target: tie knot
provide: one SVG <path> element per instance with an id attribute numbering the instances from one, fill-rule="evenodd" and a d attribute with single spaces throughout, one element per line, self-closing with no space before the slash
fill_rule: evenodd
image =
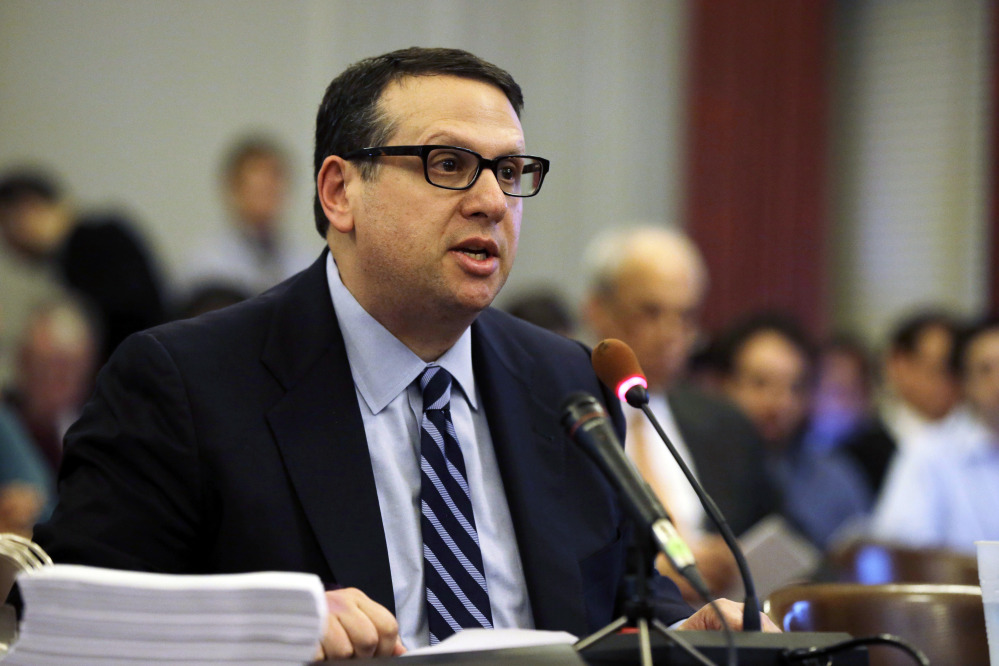
<path id="1" fill-rule="evenodd" d="M 424 411 L 444 409 L 449 407 L 450 393 L 452 381 L 451 375 L 441 366 L 433 365 L 428 365 L 421 374 L 419 379 L 422 394 Z"/>

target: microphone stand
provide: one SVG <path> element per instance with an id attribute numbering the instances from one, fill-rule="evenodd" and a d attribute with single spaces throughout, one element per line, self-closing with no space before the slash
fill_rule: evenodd
<path id="1" fill-rule="evenodd" d="M 723 539 L 729 547 L 736 561 L 744 586 L 745 596 L 743 614 L 743 631 L 761 631 L 760 606 L 752 577 L 744 555 L 730 527 L 711 497 L 704 490 L 684 461 L 652 412 L 646 396 L 646 400 L 638 404 L 628 401 L 633 407 L 639 407 L 645 414 L 681 469 L 691 486 L 695 491 L 702 505 L 710 518 L 718 528 Z"/>
<path id="2" fill-rule="evenodd" d="M 698 662 L 707 666 L 714 666 L 700 651 L 679 637 L 654 616 L 654 606 L 650 599 L 650 586 L 653 557 L 657 551 L 653 547 L 648 535 L 642 535 L 635 529 L 628 555 L 629 564 L 626 578 L 629 598 L 624 602 L 624 614 L 594 633 L 576 642 L 573 647 L 577 652 L 581 652 L 599 643 L 625 627 L 638 629 L 638 647 L 642 666 L 653 666 L 651 642 L 651 629 L 655 631 L 678 646 Z"/>

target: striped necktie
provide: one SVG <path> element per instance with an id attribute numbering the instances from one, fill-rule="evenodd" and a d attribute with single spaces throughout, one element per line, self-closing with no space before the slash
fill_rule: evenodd
<path id="1" fill-rule="evenodd" d="M 492 628 L 491 612 L 480 547 L 473 514 L 464 461 L 451 418 L 450 405 L 451 375 L 440 366 L 428 365 L 420 377 L 424 411 L 421 424 L 421 521 L 428 620 L 431 646 L 465 628 Z"/>

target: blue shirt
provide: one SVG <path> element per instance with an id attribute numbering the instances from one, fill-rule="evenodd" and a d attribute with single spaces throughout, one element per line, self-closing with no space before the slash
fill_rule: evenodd
<path id="1" fill-rule="evenodd" d="M 5 405 L 0 404 L 0 486 L 15 482 L 30 484 L 37 489 L 45 504 L 38 520 L 49 517 L 54 499 L 54 481 L 42 456 L 21 424 L 16 414 Z"/>
<path id="2" fill-rule="evenodd" d="M 420 424 L 424 407 L 417 379 L 427 365 L 361 307 L 343 284 L 331 254 L 327 258 L 327 275 L 331 296 L 345 344 L 367 439 L 387 546 L 397 617 L 404 646 L 411 649 L 429 644 L 423 572 L 423 555 L 420 522 Z M 471 332 L 469 328 L 452 348 L 435 361 L 452 375 L 451 414 L 465 461 L 477 531 L 481 547 L 494 628 L 534 628 L 519 552 L 485 413 L 481 408 L 471 361 Z"/>
<path id="3" fill-rule="evenodd" d="M 909 545 L 942 547 L 974 555 L 976 551 L 975 540 L 999 540 L 999 437 L 968 411 L 951 428 L 927 433 L 910 448 L 899 453 L 890 468 L 871 526 L 872 536 Z"/>

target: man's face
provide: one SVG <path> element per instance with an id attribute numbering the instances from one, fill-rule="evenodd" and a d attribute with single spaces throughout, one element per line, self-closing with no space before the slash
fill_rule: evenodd
<path id="1" fill-rule="evenodd" d="M 472 316 L 490 305 L 506 281 L 516 255 L 523 200 L 503 194 L 492 171 L 484 170 L 470 190 L 457 191 L 438 188 L 425 181 L 422 162 L 417 156 L 379 157 L 377 172 L 371 180 L 351 179 L 347 184 L 354 224 L 341 273 L 345 284 L 366 310 L 381 321 L 403 317 L 431 323 L 437 320 Z M 408 77 L 385 88 L 379 106 L 396 130 L 385 145 L 452 145 L 471 149 L 488 158 L 525 152 L 524 135 L 517 115 L 502 90 L 482 82 L 451 76 Z M 331 240 L 338 263 L 344 254 L 338 251 L 339 237 Z"/>
<path id="2" fill-rule="evenodd" d="M 818 375 L 814 395 L 814 411 L 816 419 L 839 423 L 844 427 L 849 427 L 856 423 L 868 409 L 869 393 L 861 360 L 849 352 L 836 349 L 825 350 L 820 360 Z"/>
<path id="3" fill-rule="evenodd" d="M 777 332 L 763 331 L 753 336 L 744 344 L 733 361 L 732 375 L 724 381 L 724 388 L 731 399 L 749 416 L 766 442 L 776 444 L 785 443 L 803 423 L 807 412 L 809 396 L 807 359 L 791 342 Z"/>
<path id="4" fill-rule="evenodd" d="M 62 240 L 71 225 L 71 217 L 65 205 L 53 203 L 37 197 L 28 197 L 17 203 L 0 207 L 0 233 L 7 244 L 25 256 L 34 259 L 42 258 L 50 254 Z"/>
<path id="5" fill-rule="evenodd" d="M 19 379 L 19 389 L 23 395 L 26 410 L 31 418 L 52 421 L 61 416 L 77 411 L 85 400 L 92 378 L 95 350 L 87 333 L 79 329 L 79 325 L 69 325 L 52 318 L 42 318 L 31 325 L 26 332 L 26 338 L 20 352 Z"/>
<path id="6" fill-rule="evenodd" d="M 895 389 L 901 398 L 927 419 L 938 420 L 947 415 L 959 399 L 959 387 L 948 366 L 953 341 L 951 333 L 943 327 L 933 326 L 925 330 L 920 336 L 912 353 L 896 352 L 889 358 L 887 372 Z"/>
<path id="7" fill-rule="evenodd" d="M 277 158 L 264 155 L 257 155 L 246 159 L 240 166 L 231 180 L 228 193 L 230 204 L 235 212 L 239 223 L 245 225 L 250 231 L 265 235 L 274 231 L 280 219 L 286 200 L 288 185 L 282 164 Z"/>
<path id="8" fill-rule="evenodd" d="M 995 431 L 999 432 L 999 330 L 989 330 L 977 336 L 968 346 L 964 355 L 964 389 L 968 400 L 972 407 Z"/>
<path id="9" fill-rule="evenodd" d="M 593 328 L 600 338 L 619 338 L 633 349 L 652 389 L 668 390 L 682 375 L 698 333 L 697 318 L 701 301 L 703 287 L 686 261 L 672 261 L 667 257 L 654 262 L 640 260 L 628 261 L 621 268 L 612 294 L 598 298 L 592 303 L 589 315 Z"/>

